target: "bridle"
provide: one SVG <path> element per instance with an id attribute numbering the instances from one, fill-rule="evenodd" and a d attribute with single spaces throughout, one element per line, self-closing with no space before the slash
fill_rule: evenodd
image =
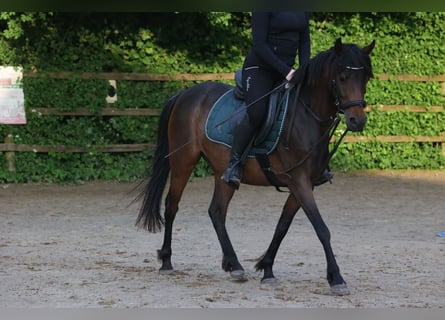
<path id="1" fill-rule="evenodd" d="M 367 105 L 365 100 L 360 99 L 358 100 L 354 100 L 343 103 L 341 103 L 340 95 L 339 92 L 336 81 L 334 78 L 332 81 L 333 89 L 335 97 L 335 105 L 339 111 L 340 113 L 344 113 L 345 110 L 353 106 L 360 106 L 364 109 Z M 347 66 L 344 68 L 349 70 L 356 71 L 360 71 L 364 69 L 364 67 L 363 66 L 357 67 Z"/>
<path id="2" fill-rule="evenodd" d="M 307 160 L 314 150 L 316 146 L 328 136 L 329 136 L 329 141 L 331 140 L 341 120 L 339 114 L 343 114 L 345 110 L 351 107 L 356 106 L 366 107 L 366 101 L 361 99 L 349 101 L 345 103 L 341 103 L 340 95 L 337 87 L 335 79 L 333 79 L 332 82 L 335 95 L 335 105 L 337 108 L 337 112 L 335 116 L 330 118 L 326 120 L 321 119 L 318 115 L 313 112 L 309 105 L 300 100 L 305 108 L 312 116 L 316 121 L 320 123 L 324 122 L 329 121 L 330 125 L 314 146 L 306 154 L 299 162 L 280 172 L 275 172 L 275 174 L 286 174 L 301 165 Z M 327 164 L 329 162 L 337 150 L 343 139 L 345 137 L 349 130 L 346 128 L 341 135 L 339 139 L 335 142 L 334 146 L 330 152 L 327 159 Z M 346 66 L 345 69 L 354 71 L 358 71 L 365 70 L 363 66 L 358 67 Z M 297 90 L 297 97 L 299 94 L 300 86 Z M 288 143 L 284 143 L 287 145 L 286 149 L 288 149 Z M 292 126 L 293 121 L 291 121 Z"/>

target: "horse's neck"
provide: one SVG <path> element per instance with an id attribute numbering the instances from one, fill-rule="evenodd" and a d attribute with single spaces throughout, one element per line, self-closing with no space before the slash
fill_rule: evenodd
<path id="1" fill-rule="evenodd" d="M 295 112 L 301 112 L 304 113 L 296 116 L 305 119 L 302 121 L 313 123 L 313 126 L 317 127 L 320 126 L 325 126 L 327 122 L 335 116 L 335 112 L 331 111 L 336 109 L 333 103 L 333 99 L 329 93 L 329 89 L 315 88 L 311 88 L 303 85 L 299 92 L 296 92 L 296 108 Z"/>
<path id="2" fill-rule="evenodd" d="M 325 120 L 329 119 L 334 116 L 333 109 L 333 101 L 331 95 L 329 94 L 330 90 L 326 89 L 319 88 L 315 88 L 310 91 L 310 93 L 307 98 L 308 99 L 308 103 L 312 111 L 321 119 Z"/>
<path id="3" fill-rule="evenodd" d="M 336 114 L 332 114 L 333 104 L 332 99 L 329 95 L 327 90 L 310 90 L 307 88 L 302 88 L 294 110 L 295 114 L 291 115 L 294 119 L 294 130 L 296 130 L 297 141 L 299 141 L 302 149 L 307 150 L 315 148 L 320 151 L 327 149 L 329 142 L 329 129 Z M 324 154 L 319 154 L 319 156 L 324 156 Z M 324 94 L 320 94 L 320 92 L 324 92 Z"/>

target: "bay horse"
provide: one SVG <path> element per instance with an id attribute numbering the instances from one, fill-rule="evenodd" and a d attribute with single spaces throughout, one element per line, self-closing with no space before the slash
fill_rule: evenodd
<path id="1" fill-rule="evenodd" d="M 330 158 L 329 145 L 333 123 L 343 113 L 348 131 L 363 131 L 366 121 L 364 97 L 368 80 L 373 76 L 370 55 L 376 40 L 363 47 L 353 44 L 344 44 L 339 37 L 332 48 L 319 53 L 298 69 L 290 83 L 289 106 L 278 144 L 268 156 L 271 170 L 279 187 L 287 187 L 289 193 L 269 246 L 263 256 L 258 259 L 255 268 L 263 271 L 262 283 L 272 283 L 276 281 L 273 271 L 274 259 L 297 211 L 302 208 L 313 227 L 323 247 L 327 263 L 327 280 L 334 295 L 349 295 L 349 290 L 341 274 L 330 243 L 330 231 L 322 219 L 313 194 L 315 182 L 327 166 Z M 219 82 L 207 81 L 183 90 L 169 98 L 162 111 L 159 120 L 157 143 L 151 168 L 151 174 L 138 198 L 143 200 L 135 225 L 151 232 L 158 232 L 165 225 L 163 244 L 157 255 L 162 264 L 158 272 L 167 274 L 173 271 L 171 256 L 172 227 L 183 191 L 198 161 L 203 157 L 214 172 L 214 192 L 208 211 L 222 250 L 222 269 L 230 274 L 234 280 L 243 281 L 247 280 L 244 270 L 238 259 L 225 226 L 228 205 L 234 194 L 234 189 L 220 179 L 230 158 L 230 147 L 210 141 L 203 133 L 210 109 L 221 96 L 233 87 Z M 271 186 L 256 158 L 246 158 L 242 183 L 261 186 Z M 160 213 L 162 196 L 170 175 L 170 184 L 165 199 L 164 218 Z"/>

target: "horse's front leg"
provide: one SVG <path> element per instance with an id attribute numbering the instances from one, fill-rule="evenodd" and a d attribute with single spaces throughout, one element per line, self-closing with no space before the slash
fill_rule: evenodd
<path id="1" fill-rule="evenodd" d="M 327 262 L 327 279 L 331 288 L 331 292 L 336 295 L 346 295 L 350 293 L 338 267 L 331 245 L 330 238 L 330 232 L 327 226 L 321 216 L 315 201 L 312 188 L 308 183 L 300 186 L 289 186 L 292 193 L 301 204 L 319 239 L 323 247 Z"/>
<path id="2" fill-rule="evenodd" d="M 263 270 L 264 272 L 261 282 L 267 284 L 276 284 L 277 282 L 272 270 L 275 258 L 278 250 L 281 243 L 288 231 L 294 217 L 296 213 L 300 207 L 300 204 L 296 201 L 295 197 L 291 194 L 286 201 L 284 206 L 279 220 L 274 233 L 272 240 L 266 252 L 255 265 L 255 270 Z"/>
<path id="3" fill-rule="evenodd" d="M 233 279 L 237 281 L 246 281 L 247 279 L 244 270 L 239 261 L 232 245 L 225 226 L 228 205 L 233 195 L 234 191 L 233 189 L 227 186 L 219 178 L 215 178 L 215 188 L 211 204 L 209 208 L 209 214 L 223 252 L 222 266 L 223 270 L 229 272 Z"/>

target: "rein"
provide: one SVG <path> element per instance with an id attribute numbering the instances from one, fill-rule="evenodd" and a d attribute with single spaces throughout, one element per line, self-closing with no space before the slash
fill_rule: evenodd
<path id="1" fill-rule="evenodd" d="M 338 111 L 330 126 L 318 140 L 316 144 L 312 147 L 300 161 L 288 168 L 282 171 L 274 172 L 275 175 L 285 174 L 299 167 L 308 159 L 315 149 L 328 134 L 329 136 L 329 141 L 333 135 L 341 120 L 340 116 Z M 334 147 L 331 151 L 328 156 L 328 163 L 332 157 L 346 134 L 348 130 L 346 129 L 343 133 L 339 140 L 335 143 Z M 305 104 L 303 104 L 307 110 L 310 110 L 311 115 L 319 122 L 323 121 Z M 327 121 L 329 120 L 324 120 Z"/>

